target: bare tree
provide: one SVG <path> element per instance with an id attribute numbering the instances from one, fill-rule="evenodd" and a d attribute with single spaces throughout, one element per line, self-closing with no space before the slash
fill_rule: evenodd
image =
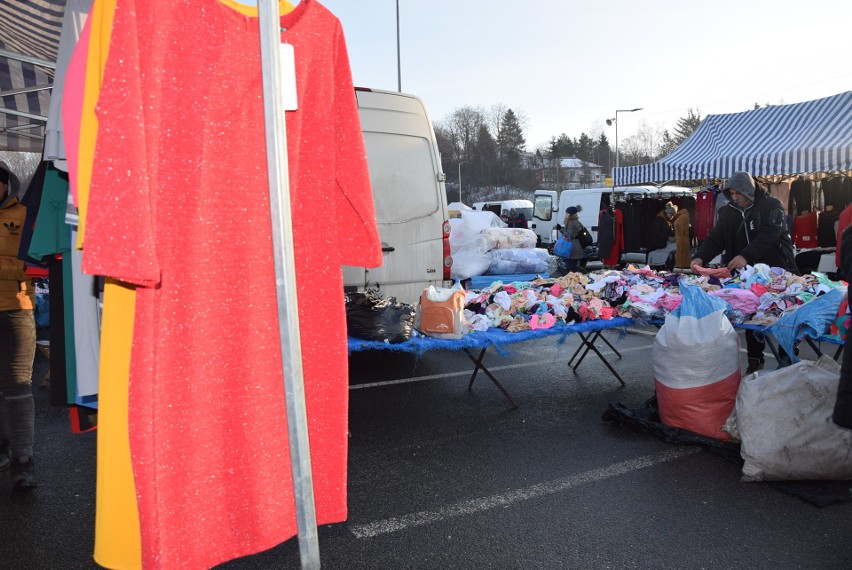
<path id="1" fill-rule="evenodd" d="M 620 166 L 637 165 L 646 162 L 652 162 L 659 157 L 663 148 L 665 131 L 661 122 L 654 126 L 644 120 L 640 122 L 637 133 L 626 138 L 619 143 Z"/>

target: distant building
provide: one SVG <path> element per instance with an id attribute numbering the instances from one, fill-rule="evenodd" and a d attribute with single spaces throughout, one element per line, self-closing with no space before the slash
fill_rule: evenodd
<path id="1" fill-rule="evenodd" d="M 604 174 L 602 166 L 576 158 L 562 158 L 557 161 L 551 160 L 551 167 L 544 170 L 544 177 L 543 184 L 552 185 L 567 189 L 591 187 L 600 187 L 604 185 Z"/>
<path id="2" fill-rule="evenodd" d="M 570 158 L 552 159 L 547 158 L 536 161 L 533 156 L 527 163 L 529 168 L 533 171 L 537 185 L 544 188 L 559 189 L 569 189 L 601 187 L 605 186 L 605 175 L 603 166 L 572 157 Z"/>

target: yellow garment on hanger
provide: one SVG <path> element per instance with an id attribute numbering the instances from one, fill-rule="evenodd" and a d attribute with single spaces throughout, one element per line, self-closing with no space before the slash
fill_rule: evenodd
<path id="1" fill-rule="evenodd" d="M 103 567 L 124 570 L 141 568 L 141 536 L 129 441 L 128 408 L 130 358 L 133 333 L 133 318 L 136 298 L 135 287 L 108 278 L 105 282 L 100 361 L 100 379 L 97 452 L 96 511 L 94 560 Z"/>
<path id="2" fill-rule="evenodd" d="M 128 387 L 135 304 L 135 288 L 108 278 L 105 283 L 99 373 L 99 410 L 97 437 L 97 474 L 94 560 L 103 567 L 123 570 L 141 568 L 141 543 L 138 510 L 129 444 L 128 423 Z M 116 0 L 94 0 L 88 17 L 90 29 L 78 149 L 78 202 L 79 218 L 77 247 L 82 248 L 85 225 L 85 220 L 98 126 L 95 110 L 108 49 Z"/>

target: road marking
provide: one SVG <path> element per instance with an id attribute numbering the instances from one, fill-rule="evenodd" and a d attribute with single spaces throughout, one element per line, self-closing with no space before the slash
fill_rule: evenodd
<path id="1" fill-rule="evenodd" d="M 437 379 L 446 379 L 461 376 L 468 376 L 472 375 L 473 370 L 462 371 L 420 376 L 384 381 L 351 385 L 348 387 L 351 390 L 418 382 Z M 542 365 L 546 362 L 540 361 L 534 361 L 521 363 L 487 367 L 489 371 L 494 372 L 505 370 L 516 369 Z M 625 354 L 638 351 L 646 351 L 648 347 L 631 347 L 618 350 L 621 354 Z M 540 352 L 535 353 L 540 356 Z"/>
<path id="2" fill-rule="evenodd" d="M 682 447 L 669 449 L 661 453 L 628 460 L 605 467 L 584 472 L 564 478 L 519 489 L 503 494 L 460 502 L 434 511 L 423 511 L 361 525 L 352 525 L 350 529 L 356 538 L 367 538 L 443 521 L 456 517 L 474 514 L 492 509 L 505 507 L 517 503 L 561 492 L 583 484 L 592 483 L 641 469 L 647 468 L 696 453 L 701 450 L 696 447 Z"/>
<path id="3" fill-rule="evenodd" d="M 626 334 L 632 334 L 646 336 L 655 337 L 659 329 L 651 330 L 629 329 Z"/>

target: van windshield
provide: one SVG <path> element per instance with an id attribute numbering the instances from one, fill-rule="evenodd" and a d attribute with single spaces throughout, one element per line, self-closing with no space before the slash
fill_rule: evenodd
<path id="1" fill-rule="evenodd" d="M 534 209 L 534 217 L 541 220 L 550 221 L 553 216 L 553 201 L 551 197 L 546 195 L 535 196 Z"/>

